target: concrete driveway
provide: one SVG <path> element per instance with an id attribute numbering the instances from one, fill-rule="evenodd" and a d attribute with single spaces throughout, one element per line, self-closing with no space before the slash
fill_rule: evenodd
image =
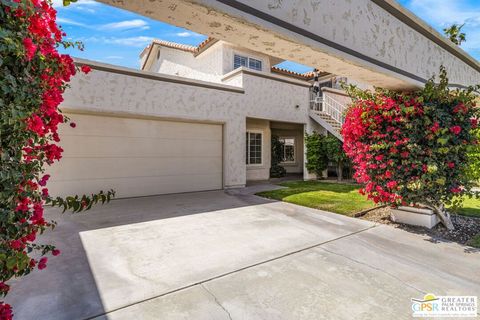
<path id="1" fill-rule="evenodd" d="M 42 237 L 45 242 L 55 243 L 63 252 L 61 256 L 49 259 L 49 268 L 34 273 L 14 283 L 7 302 L 14 304 L 16 319 L 254 319 L 411 319 L 411 298 L 422 298 L 427 291 L 439 295 L 480 295 L 480 253 L 455 244 L 438 242 L 423 236 L 409 233 L 391 227 L 280 202 L 273 202 L 251 195 L 252 189 L 229 192 L 218 191 L 118 200 L 84 214 L 61 216 L 53 210 L 48 215 L 59 222 L 58 228 Z"/>

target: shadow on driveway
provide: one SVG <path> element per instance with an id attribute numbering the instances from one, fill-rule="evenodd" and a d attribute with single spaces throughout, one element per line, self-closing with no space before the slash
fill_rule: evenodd
<path id="1" fill-rule="evenodd" d="M 15 319 L 39 319 L 82 319 L 104 313 L 105 309 L 80 235 L 88 231 L 122 226 L 198 214 L 207 212 L 238 208 L 272 202 L 258 197 L 241 197 L 249 193 L 246 189 L 235 193 L 239 193 L 238 197 L 228 195 L 222 191 L 214 191 L 120 199 L 115 199 L 111 203 L 98 206 L 87 212 L 74 214 L 68 213 L 61 214 L 61 210 L 55 209 L 46 209 L 46 219 L 58 221 L 58 226 L 52 231 L 48 230 L 45 234 L 39 237 L 39 243 L 54 244 L 61 250 L 62 254 L 57 257 L 49 257 L 48 268 L 42 271 L 36 270 L 31 274 L 21 279 L 12 282 L 12 289 L 6 300 L 14 306 Z M 158 248 L 165 244 L 157 243 Z M 114 264 L 105 267 L 114 268 Z M 108 251 L 104 253 L 108 256 Z"/>

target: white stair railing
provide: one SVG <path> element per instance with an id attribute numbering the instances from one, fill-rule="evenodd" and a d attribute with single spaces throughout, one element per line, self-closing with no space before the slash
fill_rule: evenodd
<path id="1" fill-rule="evenodd" d="M 321 112 L 329 116 L 341 125 L 345 122 L 344 114 L 346 107 L 346 105 L 340 102 L 333 98 L 329 95 L 324 93 L 323 96 L 318 96 L 312 91 L 310 96 L 311 106 L 311 110 L 318 112 Z"/>
<path id="2" fill-rule="evenodd" d="M 346 108 L 346 106 L 328 95 L 324 95 L 323 98 L 323 109 L 322 111 L 328 115 L 340 124 L 343 125 L 343 124 L 345 120 L 344 116 L 344 112 Z"/>

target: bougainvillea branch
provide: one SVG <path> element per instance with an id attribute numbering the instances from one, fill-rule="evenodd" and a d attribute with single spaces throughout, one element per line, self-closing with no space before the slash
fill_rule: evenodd
<path id="1" fill-rule="evenodd" d="M 357 181 L 365 185 L 361 192 L 377 203 L 392 205 L 422 205 L 433 209 L 447 228 L 452 229 L 453 225 L 444 206 L 459 207 L 464 196 L 477 195 L 471 190 L 478 175 L 469 173 L 471 154 L 478 154 L 477 128 L 479 111 L 475 104 L 477 86 L 463 90 L 449 90 L 446 72 L 442 66 L 440 74 L 440 83 L 436 84 L 433 78 L 429 80 L 424 89 L 413 92 L 401 93 L 384 90 L 363 91 L 353 87 L 347 88 L 353 99 L 353 104 L 348 110 L 342 132 L 344 139 L 344 149 L 353 162 Z"/>
<path id="2" fill-rule="evenodd" d="M 37 236 L 49 228 L 53 228 L 55 223 L 45 220 L 43 214 L 45 205 L 57 206 L 76 212 L 89 209 L 96 203 L 109 201 L 114 194 L 112 190 L 89 196 L 75 196 L 64 198 L 52 198 L 49 194 L 47 187 L 49 175 L 45 173 L 45 169 L 61 159 L 63 150 L 59 145 L 58 126 L 69 121 L 58 108 L 68 83 L 77 70 L 71 57 L 57 52 L 58 47 L 82 47 L 79 43 L 63 41 L 65 35 L 56 23 L 56 12 L 50 1 L 40 0 L 0 0 L 0 174 L 0 297 L 7 295 L 11 287 L 7 283 L 10 279 L 27 275 L 35 269 L 44 269 L 47 264 L 47 255 L 51 254 L 55 256 L 61 252 L 52 245 L 35 243 Z M 12 307 L 0 301 L 0 319 L 12 319 Z M 90 72 L 89 66 L 82 66 L 81 71 Z"/>

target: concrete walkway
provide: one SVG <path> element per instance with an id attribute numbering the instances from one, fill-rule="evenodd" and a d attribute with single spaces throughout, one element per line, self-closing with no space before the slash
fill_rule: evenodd
<path id="1" fill-rule="evenodd" d="M 439 295 L 480 295 L 480 254 L 474 250 L 451 243 L 437 243 L 425 237 L 382 225 L 280 202 L 273 202 L 254 196 L 252 192 L 271 187 L 256 185 L 250 188 L 226 192 L 218 191 L 118 200 L 84 214 L 60 216 L 55 210 L 48 214 L 59 222 L 58 228 L 40 238 L 47 243 L 54 243 L 64 252 L 60 257 L 49 259 L 49 268 L 37 271 L 13 284 L 13 290 L 6 301 L 14 305 L 16 319 L 255 319 L 411 319 L 411 298 L 422 298 L 427 291 Z"/>

